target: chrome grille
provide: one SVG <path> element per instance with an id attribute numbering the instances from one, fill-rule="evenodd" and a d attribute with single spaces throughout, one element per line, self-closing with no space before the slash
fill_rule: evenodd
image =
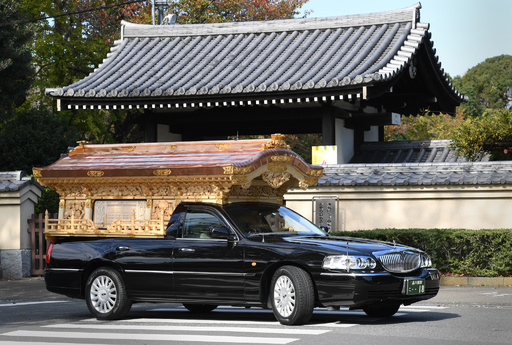
<path id="1" fill-rule="evenodd" d="M 382 265 L 387 271 L 395 273 L 404 273 L 413 271 L 420 267 L 421 259 L 420 254 L 415 252 L 405 251 L 403 252 L 393 252 L 382 254 L 377 256 Z"/>

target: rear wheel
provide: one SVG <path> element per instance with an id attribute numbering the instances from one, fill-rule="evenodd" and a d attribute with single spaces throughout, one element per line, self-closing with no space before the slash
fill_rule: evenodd
<path id="1" fill-rule="evenodd" d="M 201 304 L 192 304 L 184 303 L 183 306 L 191 312 L 196 313 L 205 313 L 210 312 L 217 308 L 217 305 Z"/>
<path id="2" fill-rule="evenodd" d="M 390 317 L 394 315 L 399 309 L 401 303 L 391 302 L 380 302 L 372 304 L 363 307 L 363 311 L 370 317 Z"/>
<path id="3" fill-rule="evenodd" d="M 105 267 L 95 270 L 87 279 L 85 295 L 86 302 L 89 310 L 97 319 L 106 320 L 120 319 L 126 316 L 131 309 L 132 303 L 126 293 L 125 285 L 119 273 L 111 268 Z"/>
<path id="4" fill-rule="evenodd" d="M 271 301 L 274 314 L 279 322 L 286 325 L 298 325 L 306 323 L 310 320 L 314 307 L 314 290 L 311 278 L 307 272 L 300 268 L 293 266 L 283 266 L 276 271 L 271 282 Z"/>

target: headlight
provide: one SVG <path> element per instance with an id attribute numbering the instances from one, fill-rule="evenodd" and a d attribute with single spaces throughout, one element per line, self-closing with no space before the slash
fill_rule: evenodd
<path id="1" fill-rule="evenodd" d="M 427 268 L 432 267 L 432 262 L 430 258 L 427 254 L 423 253 L 421 255 L 421 267 L 423 268 Z"/>
<path id="2" fill-rule="evenodd" d="M 376 262 L 373 258 L 364 256 L 356 256 L 338 255 L 336 256 L 328 256 L 324 259 L 322 267 L 325 269 L 362 270 L 367 269 L 374 269 L 376 266 Z"/>

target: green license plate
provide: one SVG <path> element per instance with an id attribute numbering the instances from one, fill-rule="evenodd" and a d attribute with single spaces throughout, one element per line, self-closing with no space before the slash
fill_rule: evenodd
<path id="1" fill-rule="evenodd" d="M 403 293 L 407 295 L 413 295 L 424 294 L 425 292 L 425 280 L 423 279 L 406 279 L 404 282 L 404 289 Z"/>

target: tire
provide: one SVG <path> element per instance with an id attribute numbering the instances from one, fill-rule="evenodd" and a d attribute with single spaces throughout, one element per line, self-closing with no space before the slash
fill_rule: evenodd
<path id="1" fill-rule="evenodd" d="M 103 267 L 95 270 L 87 279 L 85 294 L 86 303 L 90 312 L 99 320 L 112 320 L 124 318 L 131 309 L 132 303 L 127 295 L 125 285 L 119 273 L 113 269 L 107 267 Z"/>
<path id="2" fill-rule="evenodd" d="M 191 312 L 194 313 L 207 313 L 212 311 L 217 308 L 217 305 L 201 304 L 192 304 L 184 303 L 183 306 Z"/>
<path id="3" fill-rule="evenodd" d="M 392 302 L 379 302 L 377 303 L 371 304 L 363 307 L 363 311 L 370 317 L 390 317 L 394 315 L 398 311 L 400 307 L 400 303 Z"/>
<path id="4" fill-rule="evenodd" d="M 307 323 L 310 319 L 313 312 L 315 299 L 313 283 L 309 274 L 302 269 L 294 266 L 282 266 L 274 274 L 271 283 L 270 297 L 273 311 L 276 318 L 281 324 L 288 325 L 299 325 Z"/>

